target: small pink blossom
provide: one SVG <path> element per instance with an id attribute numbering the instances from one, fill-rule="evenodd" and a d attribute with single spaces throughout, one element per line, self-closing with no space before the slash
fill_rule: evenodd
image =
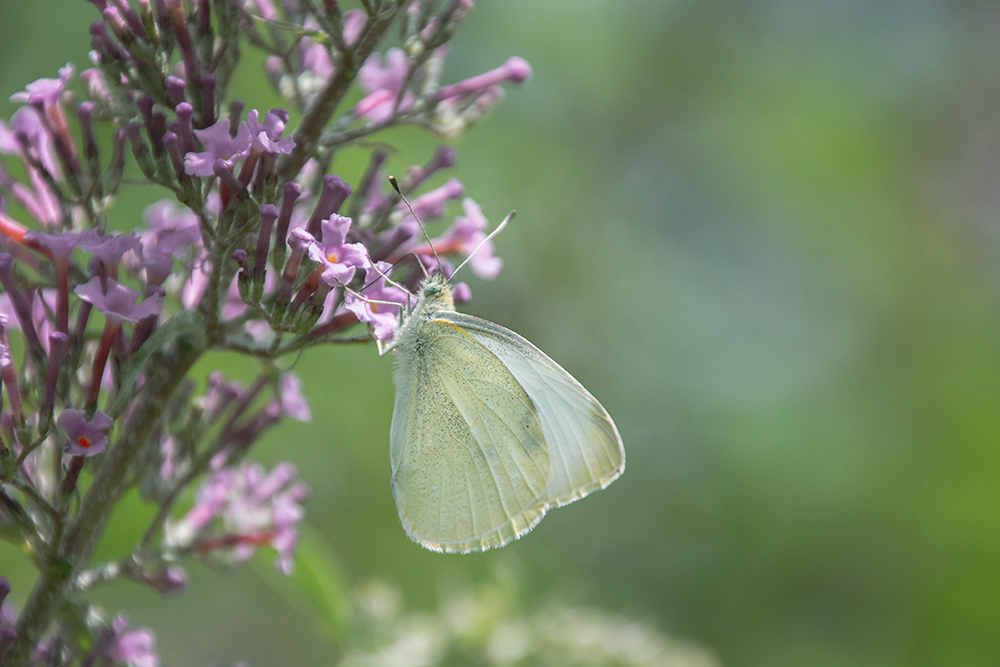
<path id="1" fill-rule="evenodd" d="M 72 65 L 68 64 L 59 70 L 59 79 L 41 78 L 27 85 L 25 91 L 11 95 L 10 101 L 25 104 L 34 104 L 40 102 L 47 106 L 57 103 L 59 96 L 73 74 L 74 70 Z"/>
<path id="2" fill-rule="evenodd" d="M 376 339 L 382 341 L 391 339 L 398 324 L 398 315 L 401 305 L 408 301 L 408 294 L 400 288 L 386 285 L 384 275 L 388 275 L 393 266 L 387 262 L 377 262 L 375 266 L 369 267 L 366 271 L 366 287 L 359 297 L 349 292 L 345 296 L 345 307 L 357 317 L 359 321 L 371 324 Z"/>
<path id="3" fill-rule="evenodd" d="M 291 135 L 281 138 L 289 115 L 284 109 L 276 108 L 267 112 L 262 123 L 258 124 L 258 113 L 256 109 L 249 111 L 245 123 L 249 130 L 255 150 L 264 150 L 280 154 L 288 154 L 294 149 L 295 142 Z"/>
<path id="4" fill-rule="evenodd" d="M 486 230 L 489 224 L 478 204 L 470 198 L 463 200 L 464 216 L 457 216 L 452 226 L 448 228 L 442 236 L 433 240 L 433 246 L 439 255 L 454 253 L 469 257 L 469 267 L 475 274 L 484 279 L 490 280 L 496 277 L 502 268 L 503 260 L 495 256 L 495 248 L 492 241 L 483 242 L 487 236 Z M 433 254 L 427 243 L 409 250 L 421 256 L 429 256 Z"/>
<path id="5" fill-rule="evenodd" d="M 367 21 L 367 16 L 363 10 L 357 8 L 346 10 L 343 15 L 343 33 L 344 41 L 349 45 L 353 45 L 359 37 Z"/>
<path id="6" fill-rule="evenodd" d="M 415 97 L 409 91 L 404 94 L 398 108 L 395 108 L 395 101 L 405 82 L 409 71 L 408 58 L 403 50 L 393 47 L 386 52 L 384 64 L 382 55 L 378 53 L 371 54 L 359 71 L 358 78 L 362 85 L 371 93 L 357 103 L 355 110 L 357 114 L 374 122 L 382 122 L 390 119 L 395 111 L 407 111 L 412 105 Z"/>
<path id="7" fill-rule="evenodd" d="M 83 233 L 67 232 L 46 233 L 35 230 L 28 230 L 24 235 L 25 240 L 43 247 L 49 252 L 54 259 L 64 259 L 70 257 L 73 250 L 86 240 Z"/>
<path id="8" fill-rule="evenodd" d="M 300 378 L 292 373 L 287 373 L 281 378 L 279 398 L 283 414 L 301 422 L 311 422 L 312 414 L 307 400 L 302 392 L 302 383 Z"/>
<path id="9" fill-rule="evenodd" d="M 114 635 L 113 639 L 105 650 L 106 656 L 116 663 L 131 665 L 135 667 L 159 667 L 159 658 L 155 651 L 155 636 L 151 630 L 130 628 L 126 619 L 119 614 L 113 623 L 112 627 Z"/>
<path id="10" fill-rule="evenodd" d="M 226 117 L 208 128 L 193 131 L 205 150 L 201 152 L 190 152 L 185 155 L 184 167 L 188 174 L 199 176 L 213 176 L 215 163 L 221 160 L 227 168 L 232 169 L 236 162 L 247 156 L 253 139 L 250 129 L 245 122 L 240 124 L 235 137 L 230 137 L 230 120 Z"/>
<path id="11" fill-rule="evenodd" d="M 336 287 L 350 282 L 357 268 L 366 268 L 370 263 L 367 248 L 361 243 L 345 243 L 346 236 L 352 222 L 351 218 L 333 214 L 329 218 L 321 222 L 323 241 L 310 243 L 307 251 L 311 259 L 323 267 L 322 280 L 329 286 Z"/>
<path id="12" fill-rule="evenodd" d="M 275 566 L 286 574 L 291 574 L 298 535 L 297 524 L 304 515 L 301 503 L 308 494 L 307 486 L 296 478 L 294 465 L 287 462 L 280 463 L 269 473 L 256 463 L 246 461 L 235 467 L 219 469 L 212 473 L 199 490 L 194 507 L 181 520 L 168 524 L 167 541 L 173 545 L 192 548 L 195 553 L 214 553 L 229 556 L 234 562 L 242 562 L 250 558 L 259 546 L 269 545 L 279 553 Z M 217 531 L 207 533 L 210 523 L 219 523 Z"/>
<path id="13" fill-rule="evenodd" d="M 108 435 L 114 424 L 112 418 L 102 411 L 97 411 L 91 420 L 87 420 L 83 411 L 74 409 L 66 409 L 61 412 L 56 425 L 70 437 L 65 446 L 66 453 L 75 456 L 92 456 L 101 452 L 107 445 L 109 441 Z"/>
<path id="14" fill-rule="evenodd" d="M 98 310 L 103 313 L 110 322 L 120 324 L 124 322 L 135 323 L 148 316 L 159 314 L 163 307 L 163 298 L 159 295 L 148 296 L 140 303 L 135 303 L 139 296 L 139 291 L 128 287 L 111 278 L 105 278 L 107 292 L 102 292 L 101 278 L 95 277 L 86 283 L 75 288 L 75 293 L 84 300 L 90 303 Z"/>
<path id="15" fill-rule="evenodd" d="M 187 256 L 194 249 L 201 248 L 202 239 L 197 215 L 189 208 L 182 206 L 178 207 L 174 200 L 164 199 L 146 207 L 143 214 L 147 229 L 140 231 L 140 238 L 145 249 L 155 246 L 179 257 Z"/>
<path id="16" fill-rule="evenodd" d="M 124 254 L 130 250 L 137 250 L 141 245 L 140 239 L 133 234 L 124 234 L 100 235 L 94 230 L 87 230 L 83 233 L 79 246 L 82 250 L 92 253 L 101 259 L 106 268 L 117 267 L 121 261 Z"/>

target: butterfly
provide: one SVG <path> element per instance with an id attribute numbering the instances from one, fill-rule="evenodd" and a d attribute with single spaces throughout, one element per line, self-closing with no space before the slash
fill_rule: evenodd
<path id="1" fill-rule="evenodd" d="M 530 531 L 551 508 L 560 507 L 606 487 L 624 471 L 625 453 L 619 433 L 609 413 L 578 381 L 526 339 L 505 327 L 455 310 L 450 281 L 439 273 L 425 277 L 415 305 L 401 313 L 401 322 L 391 341 L 380 352 L 394 351 L 397 362 L 394 378 L 396 393 L 390 432 L 391 488 L 406 535 L 427 549 L 440 552 L 469 553 L 503 546 Z"/>

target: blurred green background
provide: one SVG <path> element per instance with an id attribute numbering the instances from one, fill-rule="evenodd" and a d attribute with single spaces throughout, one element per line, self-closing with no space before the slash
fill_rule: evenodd
<path id="1" fill-rule="evenodd" d="M 312 424 L 284 423 L 255 452 L 262 463 L 292 459 L 312 489 L 307 520 L 329 547 L 346 590 L 376 578 L 400 587 L 410 609 L 435 610 L 452 591 L 514 571 L 527 607 L 557 598 L 644 619 L 669 635 L 701 643 L 731 666 L 1000 665 L 1000 160 L 1000 10 L 995 3 L 923 0 L 588 1 L 481 0 L 454 43 L 445 79 L 452 82 L 521 55 L 533 65 L 535 76 L 457 143 L 459 177 L 495 223 L 512 207 L 520 215 L 496 242 L 506 268 L 491 284 L 466 275 L 475 297 L 464 309 L 519 331 L 575 374 L 615 417 L 626 446 L 629 468 L 610 489 L 549 515 L 531 535 L 499 551 L 464 557 L 431 554 L 408 541 L 398 523 L 388 481 L 388 433 L 392 404 L 391 363 L 369 346 L 313 350 L 297 364 L 316 415 Z M 327 665 L 337 645 L 269 573 L 272 554 L 261 554 L 258 565 L 223 575 L 192 565 L 189 592 L 165 599 L 125 582 L 100 591 L 93 599 L 157 631 L 159 651 L 167 664 Z M 81 0 L 0 4 L 0 97 L 70 61 L 83 69 L 95 9 Z M 150 512 L 134 504 L 117 516 L 101 555 L 121 557 Z M 435 142 L 414 130 L 384 137 L 400 147 L 393 168 L 426 161 Z M 233 91 L 260 109 L 279 103 L 250 66 Z M 0 558 L 22 604 L 31 568 L 4 543 Z M 140 188 L 118 208 L 118 223 L 127 227 L 160 193 Z M 234 376 L 252 377 L 249 361 L 213 358 L 200 371 L 221 362 Z M 334 166 L 352 181 L 364 166 L 361 153 Z"/>

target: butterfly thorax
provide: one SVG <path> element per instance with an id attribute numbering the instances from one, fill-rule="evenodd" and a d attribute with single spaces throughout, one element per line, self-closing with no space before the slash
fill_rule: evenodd
<path id="1" fill-rule="evenodd" d="M 420 329 L 427 322 L 435 318 L 441 312 L 455 310 L 451 288 L 446 278 L 438 274 L 434 274 L 425 279 L 420 288 L 417 302 L 413 309 L 408 315 L 404 315 L 402 322 L 394 337 L 393 346 L 398 355 L 401 350 L 420 350 Z"/>

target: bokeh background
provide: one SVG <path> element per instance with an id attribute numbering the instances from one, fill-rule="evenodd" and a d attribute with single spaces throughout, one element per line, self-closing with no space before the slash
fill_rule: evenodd
<path id="1" fill-rule="evenodd" d="M 231 574 L 192 565 L 189 591 L 166 599 L 124 582 L 92 596 L 109 611 L 126 609 L 134 624 L 153 627 L 166 664 L 326 665 L 339 653 L 352 590 L 374 579 L 401 590 L 406 608 L 435 614 L 453 593 L 503 578 L 527 610 L 558 600 L 642 620 L 667 635 L 699 643 L 733 666 L 1000 665 L 1000 22 L 1000 8 L 986 1 L 658 0 L 632 1 L 482 0 L 455 41 L 445 78 L 452 81 L 496 66 L 515 53 L 531 62 L 535 76 L 459 142 L 458 176 L 494 222 L 513 207 L 520 215 L 496 241 L 506 268 L 491 284 L 467 276 L 475 298 L 464 309 L 519 331 L 575 374 L 615 416 L 628 453 L 628 470 L 610 489 L 549 515 L 531 535 L 499 551 L 465 557 L 434 555 L 409 542 L 399 526 L 389 488 L 387 435 L 392 407 L 391 362 L 365 346 L 312 350 L 297 363 L 316 416 L 311 424 L 285 423 L 254 454 L 263 463 L 293 460 L 311 486 L 309 547 L 324 563 L 328 618 L 271 572 L 271 554 Z M 95 9 L 81 0 L 0 3 L 0 98 L 70 61 L 84 68 Z M 130 502 L 115 518 L 100 555 L 120 558 L 149 518 L 149 509 Z M 395 169 L 426 161 L 436 144 L 418 131 L 403 130 L 382 138 L 396 144 Z M 277 105 L 250 56 L 232 92 L 259 109 Z M 2 543 L 0 561 L 22 603 L 32 572 L 23 556 Z M 116 224 L 130 228 L 160 192 L 137 186 L 116 211 Z M 251 362 L 215 356 L 201 365 L 250 379 Z M 350 181 L 362 171 L 363 151 L 334 165 Z"/>

